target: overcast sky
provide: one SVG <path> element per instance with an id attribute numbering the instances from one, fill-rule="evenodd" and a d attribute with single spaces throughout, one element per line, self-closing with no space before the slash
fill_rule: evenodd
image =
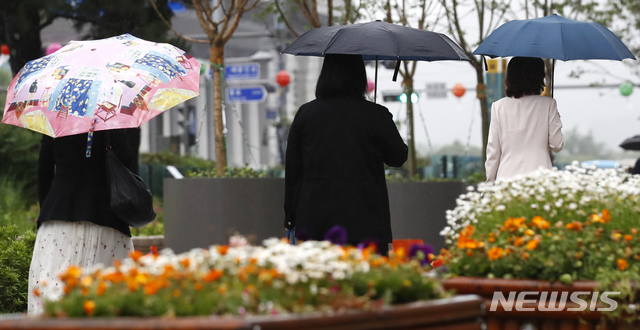
<path id="1" fill-rule="evenodd" d="M 414 80 L 414 88 L 424 90 L 427 83 L 445 83 L 450 90 L 455 83 L 462 83 L 467 89 L 466 94 L 459 99 L 450 93 L 446 99 L 427 99 L 425 93 L 420 94 L 419 104 L 415 108 L 415 132 L 420 154 L 426 154 L 428 146 L 424 127 L 425 124 L 434 149 L 458 140 L 466 144 L 470 132 L 470 145 L 481 146 L 482 142 L 479 103 L 474 90 L 476 85 L 475 70 L 466 62 L 445 61 L 447 62 L 420 62 Z M 567 131 L 576 126 L 583 135 L 591 130 L 596 141 L 605 143 L 609 148 L 620 150 L 618 145 L 626 138 L 640 133 L 640 88 L 636 87 L 629 97 L 622 96 L 617 88 L 555 89 L 555 95 L 563 124 L 563 131 Z M 619 77 L 631 79 L 637 82 L 640 78 L 631 76 L 630 69 L 621 62 L 601 60 L 597 61 L 557 61 L 555 82 L 558 87 L 572 85 L 587 85 L 604 79 L 607 84 L 620 84 L 622 80 L 600 74 L 585 74 L 581 79 L 569 78 L 569 73 L 578 66 L 591 70 L 601 71 L 602 66 Z M 379 95 L 386 91 L 402 91 L 401 76 L 396 83 L 391 80 L 393 71 L 380 67 L 378 75 L 378 102 L 388 107 L 395 117 L 405 118 L 406 105 L 398 102 L 384 103 Z M 370 79 L 374 78 L 374 67 L 367 67 L 367 74 Z M 425 121 L 424 125 L 417 111 L 421 111 Z M 406 133 L 403 129 L 402 134 L 406 137 Z"/>

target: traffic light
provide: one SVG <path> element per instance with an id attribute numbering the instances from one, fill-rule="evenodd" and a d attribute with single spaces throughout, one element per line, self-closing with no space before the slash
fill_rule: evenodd
<path id="1" fill-rule="evenodd" d="M 386 102 L 398 102 L 407 103 L 408 99 L 407 94 L 405 93 L 386 93 L 384 94 L 383 95 L 383 101 Z M 417 93 L 412 93 L 411 100 L 412 103 L 417 103 L 419 98 Z"/>

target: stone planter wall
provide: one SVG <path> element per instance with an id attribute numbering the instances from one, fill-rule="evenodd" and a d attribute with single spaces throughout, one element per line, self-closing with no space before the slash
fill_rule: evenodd
<path id="1" fill-rule="evenodd" d="M 159 252 L 164 246 L 164 235 L 156 235 L 154 236 L 133 236 L 132 239 L 135 251 L 136 249 L 146 254 L 150 252 L 151 245 L 156 247 Z"/>
<path id="2" fill-rule="evenodd" d="M 253 243 L 259 244 L 262 240 L 271 237 L 284 237 L 284 179 L 276 178 L 254 179 L 216 179 L 195 178 L 191 179 L 165 179 L 164 184 L 165 247 L 171 247 L 177 254 L 196 247 L 206 247 L 212 244 L 227 244 L 229 235 L 237 232 L 253 239 Z M 449 182 L 403 183 L 393 182 L 388 184 L 392 228 L 394 239 L 421 239 L 437 248 L 444 247 L 444 240 L 439 234 L 446 224 L 445 211 L 453 208 L 457 197 L 466 191 L 467 184 L 460 182 Z"/>
<path id="3" fill-rule="evenodd" d="M 440 329 L 479 330 L 485 327 L 482 318 L 484 314 L 484 305 L 480 296 L 468 295 L 438 300 L 386 307 L 381 310 L 365 312 L 349 312 L 332 315 L 313 314 L 305 315 L 258 316 L 244 318 L 231 316 L 227 317 L 197 317 L 168 319 L 164 318 L 67 319 L 58 319 L 15 317 L 4 319 L 0 318 L 0 330 L 119 330 L 151 330 L 155 329 L 172 330 L 229 330 L 233 329 L 252 330 L 340 330 L 387 329 L 391 330 L 416 329 L 435 330 Z"/>
<path id="4" fill-rule="evenodd" d="M 640 323 L 629 324 L 625 321 L 615 322 L 602 322 L 603 318 L 602 312 L 596 311 L 590 311 L 588 306 L 584 312 L 571 311 L 567 309 L 581 307 L 569 299 L 563 306 L 559 304 L 561 293 L 566 291 L 569 298 L 573 292 L 579 291 L 591 293 L 598 290 L 598 283 L 593 281 L 581 281 L 575 282 L 571 285 L 565 285 L 561 283 L 535 280 L 518 280 L 457 277 L 442 282 L 446 290 L 455 290 L 457 294 L 476 294 L 484 298 L 487 310 L 486 321 L 488 330 L 531 329 L 548 330 L 592 330 L 596 329 L 605 330 L 611 329 L 622 330 L 640 329 Z M 535 295 L 527 295 L 522 307 L 533 310 L 525 311 L 518 311 L 513 308 L 508 312 L 501 303 L 496 306 L 495 311 L 490 311 L 494 292 L 501 292 L 506 299 L 510 292 L 516 292 L 516 297 L 523 291 L 539 293 Z M 539 309 L 541 302 L 543 307 L 563 307 L 558 311 L 545 311 Z M 551 292 L 558 292 L 557 297 L 553 304 L 550 303 Z M 541 301 L 541 292 L 548 292 L 546 300 Z M 600 303 L 599 307 L 609 307 Z"/>

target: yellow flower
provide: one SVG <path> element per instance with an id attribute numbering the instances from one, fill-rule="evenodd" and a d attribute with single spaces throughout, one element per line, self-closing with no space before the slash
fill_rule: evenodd
<path id="1" fill-rule="evenodd" d="M 495 260 L 500 258 L 504 256 L 505 254 L 504 250 L 502 248 L 496 247 L 492 247 L 487 253 L 488 255 L 490 260 Z"/>
<path id="2" fill-rule="evenodd" d="M 84 287 L 90 287 L 92 285 L 93 281 L 92 277 L 88 276 L 84 276 L 81 281 L 81 285 Z"/>
<path id="3" fill-rule="evenodd" d="M 526 245 L 526 249 L 531 250 L 533 250 L 538 246 L 539 242 L 538 240 L 532 239 Z"/>
<path id="4" fill-rule="evenodd" d="M 627 269 L 628 268 L 628 264 L 626 260 L 622 259 L 618 259 L 617 261 L 617 265 L 620 270 L 623 271 Z"/>
<path id="5" fill-rule="evenodd" d="M 83 303 L 83 308 L 86 315 L 93 315 L 96 305 L 94 301 L 90 300 L 85 300 Z"/>
<path id="6" fill-rule="evenodd" d="M 533 230 L 529 229 L 528 229 L 524 231 L 524 234 L 530 236 L 534 236 L 535 234 L 535 232 Z"/>

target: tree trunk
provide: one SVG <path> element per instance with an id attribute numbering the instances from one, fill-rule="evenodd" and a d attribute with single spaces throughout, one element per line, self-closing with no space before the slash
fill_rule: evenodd
<path id="1" fill-rule="evenodd" d="M 9 2 L 8 8 L 3 11 L 3 16 L 5 36 L 10 52 L 10 63 L 14 76 L 28 62 L 42 56 L 42 46 L 39 26 L 40 22 L 40 18 L 38 10 L 32 10 L 26 2 L 19 1 Z"/>
<path id="2" fill-rule="evenodd" d="M 484 77 L 484 70 L 481 62 L 479 66 L 473 66 L 476 70 L 477 78 L 477 86 L 476 90 L 477 94 L 480 104 L 481 118 L 482 124 L 482 137 L 483 145 L 482 149 L 483 155 L 482 161 L 485 162 L 487 157 L 486 151 L 488 142 L 490 119 L 490 110 L 487 104 L 486 100 L 487 96 L 486 91 L 486 87 Z"/>
<path id="3" fill-rule="evenodd" d="M 215 145 L 216 167 L 216 172 L 219 177 L 223 176 L 225 169 L 227 166 L 227 155 L 226 138 L 224 134 L 223 116 L 222 109 L 222 98 L 223 94 L 221 76 L 224 72 L 223 64 L 224 64 L 224 45 L 212 45 L 210 49 L 210 61 L 213 67 L 213 90 L 214 112 L 213 117 L 214 123 Z"/>
<path id="4" fill-rule="evenodd" d="M 409 135 L 409 147 L 409 161 L 408 163 L 409 177 L 413 178 L 416 173 L 417 162 L 416 159 L 414 125 L 413 106 L 412 99 L 412 95 L 414 91 L 412 78 L 405 78 L 403 82 L 404 88 L 404 92 L 407 96 L 407 112 Z"/>

